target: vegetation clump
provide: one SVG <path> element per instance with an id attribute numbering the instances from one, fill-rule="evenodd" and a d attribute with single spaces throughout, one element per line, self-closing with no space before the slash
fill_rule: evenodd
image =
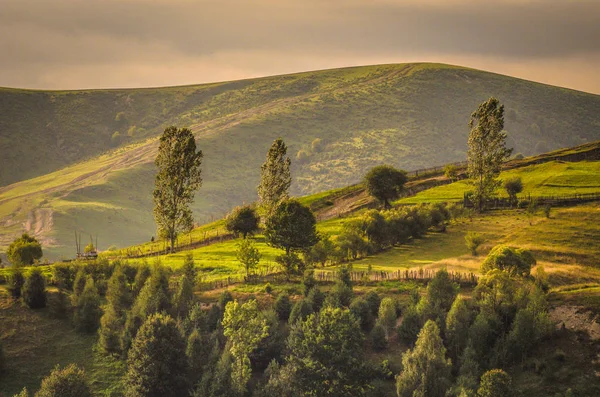
<path id="1" fill-rule="evenodd" d="M 240 235 L 245 239 L 250 235 L 252 235 L 258 231 L 260 219 L 252 206 L 244 206 L 240 207 L 236 207 L 226 218 L 226 229 L 236 235 Z"/>
<path id="2" fill-rule="evenodd" d="M 42 274 L 38 269 L 34 268 L 31 271 L 22 288 L 22 294 L 23 300 L 28 307 L 34 309 L 45 308 L 47 300 L 46 289 L 46 282 Z"/>
<path id="3" fill-rule="evenodd" d="M 387 165 L 382 165 L 373 168 L 367 173 L 364 179 L 364 183 L 368 194 L 380 201 L 385 209 L 391 208 L 390 201 L 398 198 L 403 187 L 407 180 L 406 172 Z"/>
<path id="4" fill-rule="evenodd" d="M 41 258 L 43 254 L 41 245 L 38 240 L 26 233 L 25 232 L 22 236 L 14 240 L 9 246 L 6 252 L 9 261 L 15 266 L 24 266 L 31 265 Z"/>
<path id="5" fill-rule="evenodd" d="M 526 250 L 513 248 L 503 245 L 498 245 L 492 249 L 484 261 L 481 266 L 481 272 L 485 274 L 495 269 L 505 271 L 514 276 L 527 276 L 530 274 L 531 268 L 537 262 L 530 252 Z"/>

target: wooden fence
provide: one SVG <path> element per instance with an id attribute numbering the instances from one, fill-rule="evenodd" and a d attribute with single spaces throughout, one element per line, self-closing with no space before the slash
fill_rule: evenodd
<path id="1" fill-rule="evenodd" d="M 410 281 L 415 280 L 424 281 L 428 281 L 434 278 L 438 270 L 418 268 L 420 269 L 400 269 L 388 272 L 384 271 L 350 271 L 351 280 L 358 283 L 362 282 L 397 281 Z M 477 285 L 478 276 L 471 272 L 460 272 L 450 271 L 449 274 L 451 280 L 462 285 Z M 338 272 L 334 271 L 316 271 L 315 276 L 316 280 L 322 282 L 334 282 L 338 276 Z"/>
<path id="2" fill-rule="evenodd" d="M 553 207 L 562 206 L 566 206 L 588 202 L 600 201 L 600 193 L 586 193 L 582 194 L 562 195 L 534 196 L 529 195 L 520 197 L 520 200 L 526 200 L 528 204 L 534 199 L 539 206 L 549 205 Z M 494 198 L 486 201 L 485 207 L 492 210 L 499 209 L 513 208 L 514 204 L 507 198 L 503 197 L 504 198 Z M 474 207 L 474 204 L 468 197 L 466 193 L 463 200 L 464 206 L 468 208 Z"/>

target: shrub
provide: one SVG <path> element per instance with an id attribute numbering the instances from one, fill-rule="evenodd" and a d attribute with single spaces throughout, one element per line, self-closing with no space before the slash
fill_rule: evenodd
<path id="1" fill-rule="evenodd" d="M 231 294 L 228 290 L 224 290 L 219 297 L 218 304 L 219 308 L 221 308 L 221 310 L 224 310 L 228 302 L 230 302 L 234 300 L 232 295 Z"/>
<path id="2" fill-rule="evenodd" d="M 370 333 L 370 339 L 372 348 L 376 351 L 380 351 L 384 350 L 387 346 L 387 342 L 386 333 L 384 328 L 378 321 L 374 326 Z"/>
<path id="3" fill-rule="evenodd" d="M 105 311 L 100 320 L 99 339 L 99 345 L 102 350 L 108 353 L 119 353 L 121 350 L 121 336 L 125 322 L 122 315 L 118 315 L 115 309 L 112 305 L 107 305 Z"/>
<path id="4" fill-rule="evenodd" d="M 179 396 L 187 394 L 188 386 L 187 382 L 188 366 L 186 354 L 186 344 L 175 322 L 171 317 L 160 314 L 154 314 L 147 319 L 138 331 L 127 358 L 127 373 L 125 379 L 125 395 L 130 396 Z"/>
<path id="5" fill-rule="evenodd" d="M 73 286 L 75 275 L 75 266 L 68 263 L 59 263 L 52 266 L 52 281 L 57 287 L 66 289 L 67 290 L 73 290 Z"/>
<path id="6" fill-rule="evenodd" d="M 310 269 L 304 272 L 304 275 L 302 280 L 302 284 L 303 292 L 304 296 L 308 296 L 311 290 L 315 287 L 316 283 L 316 279 L 314 277 L 314 270 Z"/>
<path id="7" fill-rule="evenodd" d="M 25 283 L 25 279 L 21 270 L 15 267 L 10 273 L 8 277 L 8 291 L 14 300 L 21 298 L 22 289 Z"/>
<path id="8" fill-rule="evenodd" d="M 400 339 L 410 344 L 414 344 L 416 340 L 422 324 L 421 319 L 417 311 L 415 306 L 411 306 L 406 309 L 403 315 L 402 322 L 398 328 L 398 335 Z"/>
<path id="9" fill-rule="evenodd" d="M 314 312 L 319 312 L 321 309 L 324 303 L 325 299 L 326 298 L 324 293 L 317 287 L 313 287 L 306 298 L 311 304 Z"/>
<path id="10" fill-rule="evenodd" d="M 507 179 L 504 183 L 504 187 L 509 197 L 509 202 L 510 200 L 511 205 L 516 205 L 518 201 L 517 194 L 521 193 L 523 189 L 523 185 L 520 177 L 514 177 L 516 178 Z"/>
<path id="11" fill-rule="evenodd" d="M 510 377 L 507 373 L 500 369 L 493 369 L 483 374 L 481 378 L 480 386 L 477 393 L 481 397 L 505 397 L 513 395 L 512 382 Z"/>
<path id="12" fill-rule="evenodd" d="M 379 309 L 381 299 L 377 293 L 375 291 L 371 290 L 365 295 L 365 299 L 369 305 L 371 312 L 373 316 L 377 316 Z"/>
<path id="13" fill-rule="evenodd" d="M 292 309 L 288 294 L 280 294 L 275 301 L 274 305 L 274 309 L 277 314 L 278 318 L 283 321 L 288 321 Z"/>
<path id="14" fill-rule="evenodd" d="M 530 274 L 531 268 L 536 262 L 531 253 L 525 250 L 512 248 L 504 245 L 498 245 L 492 249 L 484 261 L 481 266 L 481 272 L 485 274 L 494 269 L 498 269 L 507 272 L 511 275 L 527 276 Z"/>
<path id="15" fill-rule="evenodd" d="M 471 252 L 473 256 L 477 256 L 477 250 L 479 246 L 485 242 L 485 238 L 480 234 L 475 232 L 468 232 L 465 236 L 465 242 L 467 247 Z"/>
<path id="16" fill-rule="evenodd" d="M 51 373 L 51 374 L 42 380 L 41 388 L 35 395 L 35 397 L 84 397 L 93 396 L 85 377 L 85 372 L 74 364 L 71 364 L 63 369 L 57 366 Z"/>
<path id="17" fill-rule="evenodd" d="M 300 320 L 303 321 L 311 314 L 313 313 L 313 309 L 311 304 L 307 299 L 302 299 L 294 304 L 289 317 L 289 324 L 293 324 Z"/>
<path id="18" fill-rule="evenodd" d="M 51 313 L 53 317 L 59 319 L 63 319 L 67 317 L 69 310 L 70 305 L 69 304 L 67 296 L 62 289 L 59 289 L 55 295 L 55 299 L 51 301 L 50 308 Z"/>
<path id="19" fill-rule="evenodd" d="M 88 276 L 83 293 L 79 297 L 76 303 L 74 321 L 76 328 L 80 331 L 90 333 L 95 332 L 100 324 L 100 318 L 102 314 L 100 307 L 100 298 L 93 279 L 91 276 Z"/>
<path id="20" fill-rule="evenodd" d="M 46 283 L 42 274 L 39 270 L 34 268 L 25 282 L 22 289 L 23 300 L 27 306 L 33 309 L 42 308 L 46 306 L 47 297 L 46 294 Z"/>
<path id="21" fill-rule="evenodd" d="M 295 252 L 291 252 L 288 254 L 278 255 L 275 259 L 275 261 L 282 269 L 288 278 L 293 275 L 299 273 L 303 267 L 303 262 Z"/>
<path id="22" fill-rule="evenodd" d="M 371 312 L 371 309 L 367 301 L 363 298 L 357 298 L 352 301 L 349 307 L 350 311 L 360 322 L 362 330 L 366 332 L 370 330 L 373 325 L 374 318 Z"/>
<path id="23" fill-rule="evenodd" d="M 451 181 L 455 181 L 457 179 L 458 171 L 457 167 L 455 165 L 449 164 L 450 165 L 446 165 L 444 168 L 445 177 L 451 180 Z"/>
<path id="24" fill-rule="evenodd" d="M 384 328 L 389 338 L 392 331 L 396 325 L 396 305 L 395 301 L 391 298 L 384 298 L 381 302 L 379 309 L 378 316 L 378 321 Z"/>

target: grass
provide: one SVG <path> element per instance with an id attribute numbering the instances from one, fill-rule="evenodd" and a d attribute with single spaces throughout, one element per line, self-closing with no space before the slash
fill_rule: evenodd
<path id="1" fill-rule="evenodd" d="M 510 131 L 509 145 L 526 154 L 597 140 L 597 113 L 600 97 L 464 68 L 433 64 L 400 64 L 338 69 L 206 85 L 135 90 L 110 90 L 53 92 L 0 89 L 3 108 L 0 123 L 8 133 L 0 137 L 0 156 L 3 160 L 0 176 L 0 185 L 16 182 L 0 189 L 0 250 L 25 228 L 43 240 L 49 259 L 71 258 L 75 255 L 73 232 L 97 236 L 102 251 L 110 246 L 125 247 L 146 242 L 156 233 L 151 213 L 156 137 L 168 124 L 191 127 L 204 154 L 203 185 L 196 198 L 193 215 L 200 224 L 220 218 L 235 205 L 255 200 L 260 166 L 270 143 L 280 135 L 287 142 L 293 163 L 292 194 L 300 196 L 344 187 L 358 182 L 371 166 L 386 163 L 409 170 L 464 159 L 468 116 L 481 101 L 493 94 L 501 99 L 507 109 L 506 128 Z M 111 142 L 111 136 L 116 130 L 126 137 L 129 130 L 132 135 L 121 142 Z M 300 149 L 309 153 L 307 162 L 300 164 L 294 159 Z M 318 137 L 322 140 L 323 150 L 312 150 L 311 142 Z M 315 197 L 314 206 L 326 205 L 326 201 Z M 573 114 L 579 115 L 575 126 L 570 121 Z"/>
<path id="2" fill-rule="evenodd" d="M 523 191 L 518 196 L 522 198 L 548 196 L 555 196 L 594 193 L 600 192 L 600 183 L 597 178 L 600 171 L 600 161 L 586 161 L 573 163 L 567 162 L 553 161 L 551 162 L 503 171 L 498 178 L 504 180 L 519 176 L 523 183 Z M 466 181 L 459 181 L 451 184 L 440 186 L 425 190 L 413 196 L 398 200 L 397 204 L 415 204 L 425 202 L 437 202 L 460 201 L 464 198 L 464 194 L 474 188 Z M 501 186 L 497 191 L 497 195 L 503 197 L 509 197 Z"/>
<path id="3" fill-rule="evenodd" d="M 31 310 L 17 303 L 8 301 L 7 292 L 0 287 L 0 338 L 4 346 L 8 364 L 7 372 L 0 379 L 0 394 L 10 396 L 21 391 L 23 387 L 27 387 L 30 393 L 38 389 L 42 378 L 48 375 L 56 365 L 65 366 L 72 362 L 85 369 L 87 377 L 95 395 L 108 395 L 112 392 L 122 392 L 121 379 L 125 372 L 124 363 L 96 352 L 94 346 L 97 338 L 96 334 L 88 335 L 77 333 L 68 321 L 53 318 L 49 309 Z M 53 300 L 53 294 L 50 294 L 49 305 Z"/>

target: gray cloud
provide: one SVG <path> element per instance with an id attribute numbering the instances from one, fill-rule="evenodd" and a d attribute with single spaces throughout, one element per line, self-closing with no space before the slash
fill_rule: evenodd
<path id="1" fill-rule="evenodd" d="M 469 66 L 492 64 L 497 72 L 517 69 L 515 65 L 546 65 L 553 71 L 547 82 L 600 92 L 600 78 L 592 72 L 584 88 L 575 72 L 559 71 L 556 65 L 569 64 L 580 72 L 595 66 L 600 53 L 600 25 L 597 21 L 600 11 L 600 1 L 510 0 L 468 2 L 464 1 L 307 0 L 303 1 L 247 0 L 198 1 L 102 0 L 0 0 L 0 85 L 51 88 L 74 88 L 79 84 L 89 87 L 134 85 L 130 77 L 137 73 L 145 78 L 132 79 L 148 85 L 177 84 L 299 71 L 304 67 L 338 67 L 342 61 L 352 64 L 363 62 L 397 62 L 421 60 L 471 60 Z M 111 69 L 109 74 L 93 75 Z M 223 76 L 224 71 L 232 72 L 232 76 Z"/>

